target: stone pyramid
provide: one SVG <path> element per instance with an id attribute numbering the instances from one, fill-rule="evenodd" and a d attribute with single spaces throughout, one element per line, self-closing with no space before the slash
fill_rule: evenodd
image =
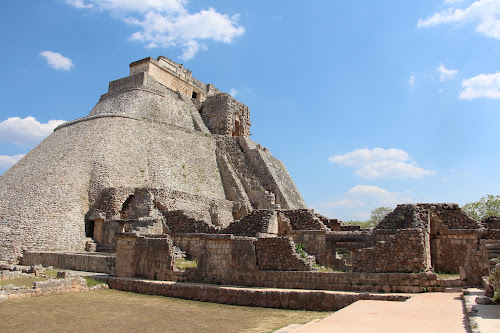
<path id="1" fill-rule="evenodd" d="M 159 206 L 164 211 L 182 210 L 185 214 L 214 225 L 224 226 L 249 214 L 252 210 L 273 208 L 300 209 L 307 207 L 282 162 L 272 156 L 269 150 L 250 140 L 250 116 L 248 107 L 209 84 L 205 84 L 194 78 L 189 70 L 165 57 L 147 58 L 130 64 L 130 76 L 109 83 L 109 92 L 104 94 L 88 116 L 62 124 L 48 137 L 0 177 L 0 260 L 17 261 L 23 250 L 83 251 L 89 235 L 89 225 L 95 221 L 117 219 L 155 217 Z M 133 199 L 142 201 L 143 211 L 128 212 L 127 205 Z"/>

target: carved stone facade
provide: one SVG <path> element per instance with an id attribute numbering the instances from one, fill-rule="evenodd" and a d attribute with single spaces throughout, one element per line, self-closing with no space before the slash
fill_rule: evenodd
<path id="1" fill-rule="evenodd" d="M 207 97 L 202 107 L 201 112 L 202 117 L 206 125 L 211 132 L 215 134 L 234 136 L 250 136 L 250 115 L 249 108 L 226 93 L 222 93 Z"/>

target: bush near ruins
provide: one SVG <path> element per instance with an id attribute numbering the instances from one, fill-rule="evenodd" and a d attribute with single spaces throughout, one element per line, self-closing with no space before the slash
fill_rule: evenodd
<path id="1" fill-rule="evenodd" d="M 352 220 L 344 223 L 351 225 L 358 225 L 362 227 L 363 228 L 371 228 L 376 227 L 378 223 L 384 219 L 386 215 L 393 211 L 393 208 L 392 208 L 388 206 L 381 206 L 383 207 L 378 207 L 372 210 L 371 213 L 370 219 L 366 221 L 356 221 Z"/>
<path id="2" fill-rule="evenodd" d="M 470 218 L 477 220 L 481 220 L 493 216 L 500 216 L 500 195 L 490 195 L 488 194 L 480 199 L 479 201 L 475 202 L 468 203 L 461 208 Z"/>

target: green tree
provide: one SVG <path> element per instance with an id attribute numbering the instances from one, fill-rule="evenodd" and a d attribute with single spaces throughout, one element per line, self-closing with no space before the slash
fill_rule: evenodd
<path id="1" fill-rule="evenodd" d="M 384 219 L 386 215 L 393 211 L 393 208 L 387 206 L 383 206 L 373 209 L 371 212 L 371 216 L 369 220 L 367 222 L 373 227 L 375 227 L 378 223 Z"/>
<path id="2" fill-rule="evenodd" d="M 379 207 L 372 210 L 371 213 L 370 219 L 366 221 L 356 221 L 352 220 L 344 223 L 350 225 L 358 225 L 362 227 L 363 228 L 370 228 L 374 227 L 389 213 L 393 211 L 393 208 L 386 206 L 382 206 L 384 207 Z"/>
<path id="3" fill-rule="evenodd" d="M 491 216 L 500 216 L 500 195 L 487 195 L 483 197 L 479 200 L 480 201 L 468 203 L 461 208 L 470 218 L 477 220 L 481 220 Z"/>

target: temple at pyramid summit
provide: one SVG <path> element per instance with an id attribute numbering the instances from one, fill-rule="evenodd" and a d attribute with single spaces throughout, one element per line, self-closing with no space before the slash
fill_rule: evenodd
<path id="1" fill-rule="evenodd" d="M 109 273 L 114 277 L 109 284 L 122 289 L 135 290 L 132 282 L 120 282 L 120 277 L 230 285 L 364 292 L 355 297 L 342 297 L 336 302 L 325 299 L 315 303 L 304 298 L 304 306 L 279 299 L 265 306 L 327 310 L 338 309 L 358 299 L 372 299 L 365 292 L 405 292 L 439 291 L 451 286 L 479 285 L 496 263 L 489 260 L 500 254 L 500 218 L 493 217 L 480 221 L 471 219 L 455 204 L 400 204 L 374 228 L 365 229 L 323 216 L 308 208 L 283 163 L 272 155 L 268 149 L 250 139 L 251 123 L 249 107 L 212 85 L 199 81 L 181 64 L 160 55 L 157 59 L 147 58 L 131 63 L 129 76 L 109 83 L 109 88 L 86 117 L 67 122 L 57 127 L 54 132 L 0 177 L 0 261 Z M 440 280 L 435 272 L 460 273 L 460 279 L 447 282 Z M 179 258 L 196 261 L 196 267 L 180 270 L 176 264 Z M 206 300 L 221 301 L 212 295 Z M 237 296 L 232 304 L 239 304 Z"/>

